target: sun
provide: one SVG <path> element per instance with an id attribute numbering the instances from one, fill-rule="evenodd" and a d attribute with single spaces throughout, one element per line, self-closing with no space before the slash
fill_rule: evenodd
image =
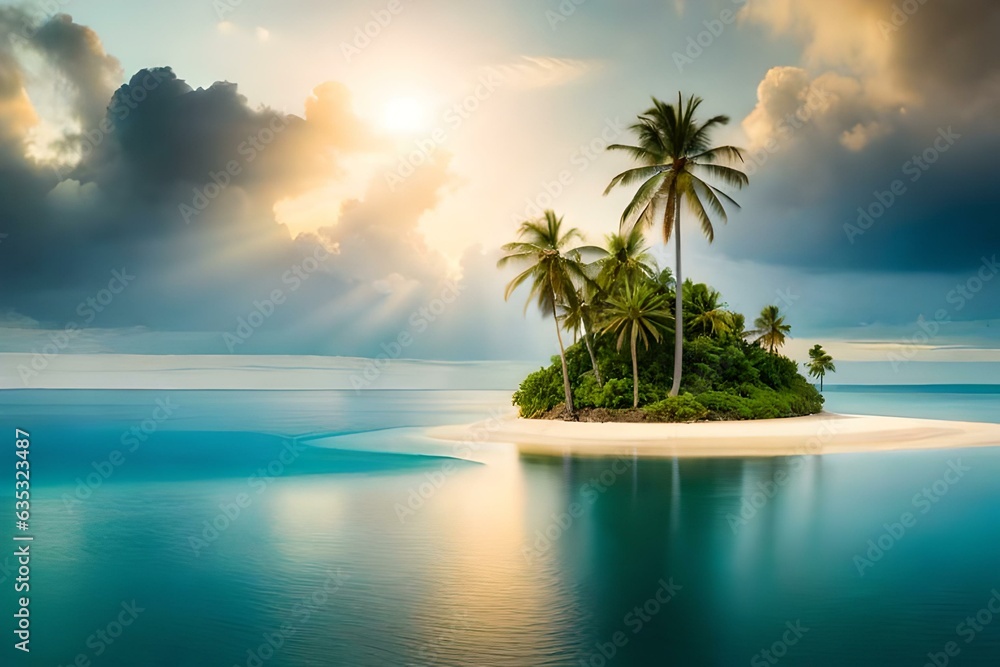
<path id="1" fill-rule="evenodd" d="M 429 118 L 428 108 L 420 99 L 410 96 L 401 96 L 391 99 L 385 106 L 382 115 L 381 124 L 387 131 L 398 134 L 411 134 L 426 129 Z"/>

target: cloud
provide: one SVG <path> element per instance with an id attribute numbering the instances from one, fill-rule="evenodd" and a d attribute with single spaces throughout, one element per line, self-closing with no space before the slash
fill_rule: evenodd
<path id="1" fill-rule="evenodd" d="M 22 145 L 29 130 L 37 124 L 39 119 L 25 89 L 25 83 L 23 73 L 10 53 L 0 50 L 0 143 L 18 146 Z"/>
<path id="2" fill-rule="evenodd" d="M 75 23 L 69 15 L 58 14 L 40 26 L 31 41 L 32 45 L 44 53 L 52 64 L 62 73 L 73 88 L 75 98 L 73 109 L 82 126 L 89 127 L 95 125 L 103 118 L 107 102 L 123 74 L 118 60 L 106 53 L 97 34 L 89 28 Z"/>
<path id="3" fill-rule="evenodd" d="M 804 64 L 812 70 L 849 70 L 864 82 L 866 95 L 874 106 L 897 106 L 906 104 L 941 109 L 959 102 L 971 104 L 973 114 L 978 115 L 1000 104 L 1000 75 L 995 67 L 1000 51 L 1000 45 L 995 38 L 1000 24 L 1000 6 L 989 0 L 965 0 L 953 3 L 901 3 L 896 0 L 846 0 L 836 3 L 813 0 L 762 0 L 747 5 L 743 13 L 747 19 L 770 27 L 775 33 L 792 35 L 802 41 Z"/>
<path id="4" fill-rule="evenodd" d="M 391 189 L 377 168 L 366 190 L 343 205 L 338 216 L 315 232 L 294 236 L 275 219 L 275 204 L 321 189 L 343 177 L 352 158 L 389 166 L 394 156 L 354 110 L 349 89 L 339 82 L 322 82 L 305 101 L 302 117 L 250 105 L 234 83 L 220 81 L 206 88 L 193 88 L 166 66 L 140 70 L 120 86 L 110 82 L 121 70 L 93 32 L 60 15 L 36 27 L 40 41 L 30 44 L 51 68 L 72 83 L 71 105 L 82 127 L 65 138 L 76 161 L 65 170 L 26 156 L 28 135 L 37 121 L 18 58 L 0 43 L 0 170 L 0 217 L 8 234 L 0 250 L 19 262 L 0 262 L 0 306 L 7 328 L 33 324 L 34 335 L 11 335 L 7 340 L 36 343 L 45 330 L 72 325 L 88 328 L 74 349 L 121 349 L 171 352 L 170 343 L 150 332 L 176 332 L 177 351 L 375 355 L 382 341 L 393 339 L 422 305 L 431 303 L 456 276 L 448 262 L 425 242 L 419 223 L 458 185 L 444 150 Z M 465 358 L 478 341 L 450 339 L 450 348 L 425 343 L 447 358 Z M 254 313 L 267 319 L 235 345 L 223 338 Z M 8 29 L 24 17 L 7 10 L 0 17 Z M 482 286 L 499 299 L 499 285 Z M 487 299 L 469 296 L 478 309 Z"/>
<path id="5" fill-rule="evenodd" d="M 354 150 L 358 150 L 377 147 L 377 142 L 372 131 L 354 112 L 349 89 L 343 83 L 329 81 L 316 86 L 305 103 L 305 117 L 308 122 L 321 130 L 330 141 L 340 146 Z"/>
<path id="6" fill-rule="evenodd" d="M 599 66 L 596 61 L 563 58 L 523 56 L 520 59 L 499 65 L 494 68 L 504 81 L 505 85 L 527 88 L 543 88 L 564 86 L 577 81 L 596 70 Z"/>
<path id="7" fill-rule="evenodd" d="M 995 118 L 1000 108 L 1000 81 L 994 64 L 1000 60 L 1000 5 L 986 0 L 968 0 L 957 3 L 899 3 L 892 0 L 847 0 L 837 3 L 791 0 L 761 0 L 745 7 L 746 20 L 766 26 L 779 36 L 796 40 L 802 45 L 802 61 L 769 70 L 757 89 L 757 104 L 741 123 L 756 156 L 751 186 L 742 196 L 747 224 L 734 225 L 719 244 L 730 257 L 753 259 L 810 270 L 923 271 L 930 269 L 958 274 L 978 266 L 983 250 L 1000 247 L 1000 231 L 995 214 L 1000 198 L 988 177 L 1000 140 Z M 810 98 L 824 101 L 794 118 Z M 767 221 L 767 236 L 754 229 L 755 220 Z M 850 233 L 861 223 L 864 235 Z M 908 15 L 902 6 L 918 8 Z"/>
<path id="8" fill-rule="evenodd" d="M 503 276 L 495 269 L 496 256 L 470 250 L 457 269 L 425 241 L 420 222 L 461 184 L 451 169 L 451 155 L 442 149 L 404 181 L 390 186 L 382 175 L 395 159 L 391 150 L 354 111 L 350 89 L 338 82 L 320 83 L 305 100 L 303 116 L 284 114 L 266 107 L 252 108 L 234 83 L 218 82 L 206 88 L 193 88 L 166 66 L 140 70 L 116 88 L 105 82 L 116 66 L 92 33 L 60 17 L 39 52 L 53 70 L 79 83 L 72 102 L 82 121 L 101 103 L 102 114 L 65 138 L 64 155 L 76 156 L 74 164 L 62 170 L 26 157 L 27 137 L 37 121 L 18 60 L 0 46 L 0 108 L 5 132 L 0 143 L 0 165 L 9 165 L 0 184 L 0 216 L 9 235 L 0 249 L 33 269 L 25 273 L 10 262 L 0 263 L 0 309 L 6 350 L 33 349 L 50 343 L 52 333 L 70 325 L 86 328 L 68 344 L 72 351 L 122 351 L 146 353 L 288 353 L 377 355 L 404 330 L 415 336 L 411 355 L 444 358 L 522 358 L 534 348 L 505 334 L 522 323 L 520 305 L 502 303 Z M 276 204 L 325 190 L 359 160 L 377 165 L 367 185 L 314 233 L 293 235 L 275 219 Z M 512 73 L 525 85 L 553 85 L 578 69 L 569 62 L 526 61 Z M 70 72 L 66 52 L 86 44 L 93 61 Z M 239 323 L 269 313 L 244 341 L 233 342 Z M 460 296 L 441 313 L 426 314 L 450 289 Z M 130 276 L 120 291 L 115 275 Z"/>
<path id="9" fill-rule="evenodd" d="M 869 143 L 878 138 L 885 135 L 888 131 L 887 127 L 883 124 L 877 121 L 871 121 L 867 123 L 858 123 L 852 128 L 842 133 L 840 139 L 840 143 L 846 148 L 851 151 L 858 152 L 863 150 Z"/>

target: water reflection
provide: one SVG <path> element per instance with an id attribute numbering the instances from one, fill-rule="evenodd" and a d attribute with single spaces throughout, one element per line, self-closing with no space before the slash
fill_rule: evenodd
<path id="1" fill-rule="evenodd" d="M 789 656 L 788 664 L 845 664 L 828 656 L 854 656 L 855 664 L 907 664 L 907 656 L 919 665 L 921 644 L 910 639 L 915 623 L 927 637 L 947 637 L 954 625 L 939 615 L 942 598 L 955 608 L 957 597 L 976 605 L 976 593 L 988 592 L 996 572 L 981 555 L 965 559 L 966 571 L 938 591 L 930 593 L 926 577 L 935 573 L 935 540 L 926 533 L 911 538 L 921 549 L 898 548 L 893 563 L 868 578 L 859 577 L 851 558 L 896 510 L 892 505 L 875 505 L 859 492 L 858 465 L 881 468 L 864 476 L 880 477 L 905 508 L 914 483 L 885 476 L 898 467 L 891 457 L 800 457 L 763 459 L 631 460 L 626 475 L 612 475 L 615 460 L 523 457 L 529 500 L 525 505 L 526 541 L 547 565 L 558 569 L 588 615 L 589 637 L 581 657 L 604 655 L 612 647 L 619 664 L 743 664 L 783 635 L 787 622 L 802 621 L 810 630 Z M 661 582 L 672 580 L 683 587 L 677 596 L 646 621 L 634 613 L 655 595 Z M 926 471 L 946 456 L 938 453 L 916 466 Z M 564 519 L 574 503 L 587 509 L 571 521 Z M 1000 556 L 1000 540 L 988 538 L 988 552 Z M 997 493 L 989 492 L 981 500 L 998 510 Z M 998 457 L 982 452 L 984 464 L 996 470 Z M 619 630 L 626 634 L 624 646 L 608 644 Z M 1000 632 L 990 634 L 991 649 L 1000 647 Z M 557 498 L 547 491 L 558 483 L 563 491 Z M 970 536 L 948 534 L 948 540 L 975 540 Z M 990 655 L 984 641 L 975 655 Z M 922 574 L 923 588 L 912 584 Z"/>

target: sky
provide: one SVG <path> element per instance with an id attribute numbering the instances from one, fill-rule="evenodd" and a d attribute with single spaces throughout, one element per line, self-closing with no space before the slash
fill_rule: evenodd
<path id="1" fill-rule="evenodd" d="M 615 228 L 631 193 L 624 189 L 602 196 L 609 179 L 630 165 L 625 155 L 604 151 L 608 143 L 629 141 L 628 125 L 656 98 L 698 94 L 705 114 L 732 118 L 713 139 L 745 148 L 750 187 L 733 194 L 742 206 L 709 244 L 692 224 L 685 227 L 685 275 L 719 288 L 732 309 L 752 315 L 777 302 L 793 327 L 787 354 L 800 359 L 818 341 L 849 369 L 841 381 L 989 381 L 1000 367 L 1000 232 L 994 156 L 1000 146 L 1000 6 L 989 0 L 706 1 L 570 0 L 446 3 L 440 0 L 273 4 L 252 0 L 178 0 L 168 3 L 47 0 L 0 6 L 0 351 L 389 356 L 427 359 L 544 361 L 557 350 L 552 323 L 524 307 L 524 293 L 503 301 L 506 273 L 495 269 L 501 244 L 512 241 L 519 223 L 551 207 L 596 244 Z M 649 238 L 664 266 L 673 263 L 654 231 Z"/>

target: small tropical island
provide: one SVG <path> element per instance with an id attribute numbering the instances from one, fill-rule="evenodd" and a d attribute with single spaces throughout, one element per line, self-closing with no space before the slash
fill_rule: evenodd
<path id="1" fill-rule="evenodd" d="M 512 444 L 523 454 L 547 456 L 716 457 L 773 457 L 881 451 L 994 446 L 1000 441 L 1000 424 L 873 416 L 840 415 L 824 412 L 823 385 L 826 375 L 837 371 L 833 358 L 818 344 L 809 349 L 805 370 L 819 388 L 802 375 L 796 362 L 780 354 L 792 329 L 779 305 L 766 304 L 752 322 L 728 306 L 721 293 L 707 284 L 686 279 L 682 271 L 682 211 L 695 220 L 711 243 L 717 223 L 727 223 L 729 210 L 740 206 L 723 188 L 743 189 L 750 180 L 739 167 L 744 151 L 731 145 L 713 146 L 710 134 L 730 120 L 721 114 L 702 122 L 695 117 L 703 100 L 679 94 L 675 105 L 657 99 L 630 128 L 636 143 L 609 145 L 609 150 L 625 152 L 639 164 L 612 178 L 605 195 L 617 187 L 635 187 L 635 194 L 602 246 L 587 245 L 581 230 L 568 226 L 556 212 L 548 209 L 540 218 L 522 222 L 515 240 L 504 246 L 498 268 L 517 267 L 503 297 L 508 300 L 523 287 L 528 292 L 525 312 L 534 305 L 554 324 L 559 353 L 550 364 L 527 376 L 512 397 L 520 419 L 500 419 L 477 431 L 487 441 Z M 673 241 L 674 269 L 659 267 L 652 255 L 646 234 L 659 230 L 665 245 Z M 470 426 L 432 428 L 429 435 L 440 440 L 466 441 Z"/>
<path id="2" fill-rule="evenodd" d="M 601 422 L 679 422 L 777 419 L 821 413 L 824 401 L 820 391 L 798 372 L 797 363 L 779 354 L 791 329 L 777 305 L 766 305 L 749 329 L 745 315 L 731 311 L 718 291 L 706 284 L 681 279 L 681 207 L 692 214 L 711 243 L 717 221 L 727 222 L 727 209 L 739 204 L 716 183 L 738 189 L 749 184 L 748 176 L 734 166 L 744 159 L 741 148 L 711 145 L 711 131 L 729 122 L 728 116 L 714 116 L 701 123 L 695 116 L 703 100 L 678 94 L 676 106 L 653 98 L 653 106 L 640 115 L 630 129 L 637 139 L 634 145 L 613 144 L 608 149 L 629 153 L 640 165 L 614 177 L 604 194 L 618 187 L 639 186 L 616 231 L 607 235 L 603 247 L 585 245 L 582 233 L 549 209 L 541 219 L 522 222 L 516 241 L 506 245 L 498 267 L 516 265 L 520 271 L 507 286 L 506 299 L 522 286 L 529 287 L 527 308 L 533 304 L 554 321 L 560 352 L 551 365 L 528 375 L 512 398 L 522 418 Z M 674 241 L 677 269 L 658 268 L 644 236 L 652 227 L 660 227 L 665 244 Z M 810 351 L 809 374 L 820 379 L 835 369 L 832 358 L 818 345 Z"/>

